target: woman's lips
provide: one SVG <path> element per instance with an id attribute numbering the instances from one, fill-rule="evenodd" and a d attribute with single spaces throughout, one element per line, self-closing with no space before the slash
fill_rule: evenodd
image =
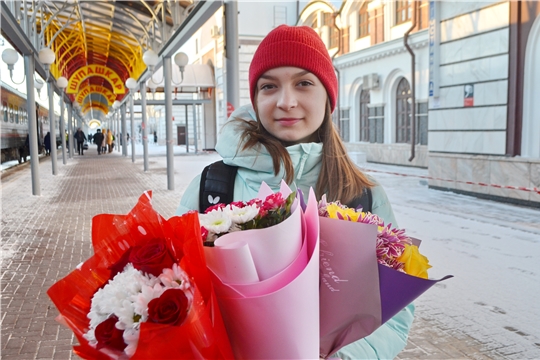
<path id="1" fill-rule="evenodd" d="M 282 118 L 276 120 L 280 125 L 285 126 L 291 126 L 295 124 L 300 121 L 302 120 L 298 118 Z"/>

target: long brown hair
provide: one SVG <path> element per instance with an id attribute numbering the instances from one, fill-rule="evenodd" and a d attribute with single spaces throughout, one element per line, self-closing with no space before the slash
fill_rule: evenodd
<path id="1" fill-rule="evenodd" d="M 358 168 L 351 160 L 343 143 L 332 121 L 330 101 L 327 100 L 324 119 L 318 131 L 319 140 L 323 145 L 322 165 L 315 191 L 318 199 L 325 193 L 329 202 L 339 200 L 344 204 L 351 202 L 354 198 L 361 195 L 364 188 L 374 185 Z M 290 156 L 286 148 L 281 141 L 269 133 L 261 123 L 256 105 L 257 94 L 255 94 L 254 106 L 258 121 L 235 119 L 240 124 L 242 132 L 239 149 L 244 150 L 261 146 L 265 146 L 273 161 L 274 172 L 277 176 L 283 164 L 285 171 L 285 181 L 290 185 L 294 180 L 294 170 Z"/>

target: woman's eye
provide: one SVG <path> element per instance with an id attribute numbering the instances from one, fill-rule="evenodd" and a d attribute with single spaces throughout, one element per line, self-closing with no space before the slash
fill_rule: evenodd
<path id="1" fill-rule="evenodd" d="M 260 90 L 269 90 L 275 87 L 274 85 L 270 84 L 263 84 L 262 86 L 261 84 Z"/>
<path id="2" fill-rule="evenodd" d="M 299 86 L 309 86 L 314 84 L 311 81 L 305 80 L 298 83 Z"/>

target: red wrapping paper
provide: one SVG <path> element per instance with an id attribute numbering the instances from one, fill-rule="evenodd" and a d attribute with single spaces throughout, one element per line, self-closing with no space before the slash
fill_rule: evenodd
<path id="1" fill-rule="evenodd" d="M 148 323 L 142 323 L 139 340 L 133 359 L 163 358 L 222 359 L 231 359 L 233 355 L 205 262 L 199 223 L 197 213 L 190 213 L 166 220 L 155 211 L 151 204 L 151 192 L 144 192 L 135 207 L 126 215 L 101 214 L 94 217 L 92 224 L 92 242 L 95 254 L 50 288 L 47 293 L 60 312 L 57 320 L 72 329 L 80 344 L 74 347 L 74 351 L 78 356 L 88 359 L 107 359 L 125 357 L 122 353 L 101 352 L 89 345 L 83 334 L 88 331 L 90 322 L 87 317 L 94 293 L 108 282 L 111 276 L 110 266 L 116 263 L 129 248 L 158 237 L 164 239 L 182 268 L 186 271 L 195 290 L 194 301 L 186 320 L 181 326 L 176 326 Z"/>

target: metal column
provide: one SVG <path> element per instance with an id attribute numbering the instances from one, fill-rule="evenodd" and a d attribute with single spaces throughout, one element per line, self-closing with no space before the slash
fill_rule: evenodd
<path id="1" fill-rule="evenodd" d="M 148 132 L 146 115 L 146 82 L 142 81 L 140 85 L 141 101 L 141 105 L 142 125 L 141 123 L 142 131 L 143 152 L 144 164 L 144 169 L 145 173 L 149 169 L 148 162 Z"/>
<path id="2" fill-rule="evenodd" d="M 73 104 L 69 104 L 71 105 L 68 105 L 68 138 L 69 158 L 72 159 L 74 150 L 73 149 Z"/>
<path id="3" fill-rule="evenodd" d="M 133 100 L 134 95 L 134 91 L 130 90 L 130 111 L 131 131 L 131 142 L 132 162 L 135 162 L 135 145 L 136 147 L 135 140 L 135 134 L 134 113 L 134 107 L 133 103 L 134 99 Z"/>
<path id="4" fill-rule="evenodd" d="M 239 55 L 238 46 L 239 48 L 238 37 L 238 0 L 227 0 L 225 3 L 225 46 L 226 68 L 226 94 L 227 102 L 231 104 L 236 110 L 239 106 Z"/>
<path id="5" fill-rule="evenodd" d="M 126 133 L 127 129 L 126 118 L 126 105 L 124 104 L 122 105 L 121 106 L 121 123 L 122 131 L 121 136 L 122 150 L 122 154 L 123 156 L 127 156 L 127 147 L 126 138 L 127 140 Z"/>
<path id="6" fill-rule="evenodd" d="M 54 92 L 53 88 L 52 79 L 47 82 L 48 87 L 49 107 L 50 141 L 50 152 L 52 167 L 52 174 L 57 176 L 57 162 L 56 139 L 56 124 L 54 110 Z"/>
<path id="7" fill-rule="evenodd" d="M 194 141 L 195 149 L 195 153 L 196 155 L 198 150 L 197 137 L 197 124 L 196 105 L 194 104 L 192 105 L 193 119 L 193 129 Z"/>
<path id="8" fill-rule="evenodd" d="M 172 83 L 171 85 L 172 74 L 171 57 L 169 56 L 163 58 L 163 72 L 165 81 L 164 82 L 165 106 L 166 149 L 167 161 L 167 176 L 168 190 L 174 190 L 174 156 L 173 149 L 172 106 Z"/>
<path id="9" fill-rule="evenodd" d="M 29 132 L 29 143 L 32 184 L 32 191 L 33 195 L 41 195 L 39 173 L 39 158 L 37 144 L 38 146 L 37 121 L 34 92 L 35 88 L 34 83 L 34 74 L 35 70 L 34 63 L 34 58 L 33 54 L 26 54 L 24 56 L 26 80 L 27 92 L 27 109 Z"/>
<path id="10" fill-rule="evenodd" d="M 64 110 L 64 104 L 63 91 L 60 95 L 60 127 L 59 131 L 61 139 L 62 149 L 62 153 L 63 165 L 66 165 L 67 161 L 66 156 L 66 146 L 65 131 Z"/>

